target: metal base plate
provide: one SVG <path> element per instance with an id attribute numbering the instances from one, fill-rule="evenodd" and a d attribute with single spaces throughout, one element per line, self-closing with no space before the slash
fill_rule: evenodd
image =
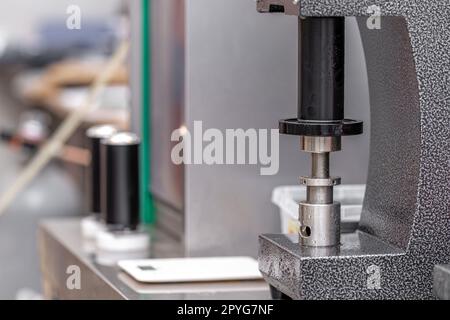
<path id="1" fill-rule="evenodd" d="M 412 258 L 403 251 L 361 231 L 350 234 L 344 234 L 341 239 L 342 245 L 338 247 L 326 248 L 313 248 L 301 247 L 296 236 L 278 235 L 264 235 L 260 237 L 260 256 L 259 261 L 260 269 L 266 281 L 275 288 L 291 298 L 308 300 L 315 299 L 426 299 L 433 298 L 432 291 L 431 275 L 434 266 L 432 262 L 425 259 Z M 419 263 L 422 267 L 418 268 Z"/>

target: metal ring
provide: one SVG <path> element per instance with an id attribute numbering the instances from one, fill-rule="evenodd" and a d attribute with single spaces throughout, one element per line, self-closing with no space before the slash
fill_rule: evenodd
<path id="1" fill-rule="evenodd" d="M 280 120 L 279 129 L 281 134 L 304 136 L 323 136 L 334 137 L 358 135 L 363 133 L 363 122 L 354 120 L 345 119 L 341 121 L 331 122 L 322 122 L 304 121 L 296 119 Z"/>
<path id="2" fill-rule="evenodd" d="M 303 185 L 310 187 L 331 187 L 336 186 L 341 184 L 341 179 L 340 177 L 320 178 L 300 177 L 300 183 Z"/>
<path id="3" fill-rule="evenodd" d="M 341 137 L 321 137 L 301 136 L 300 141 L 300 147 L 301 151 L 312 153 L 327 153 L 339 151 L 341 150 Z"/>
<path id="4" fill-rule="evenodd" d="M 340 203 L 336 202 L 329 204 L 312 204 L 301 202 L 299 208 L 299 221 L 300 227 L 299 236 L 300 244 L 304 246 L 315 247 L 321 247 L 336 246 L 340 244 L 340 224 L 341 220 L 340 215 Z"/>

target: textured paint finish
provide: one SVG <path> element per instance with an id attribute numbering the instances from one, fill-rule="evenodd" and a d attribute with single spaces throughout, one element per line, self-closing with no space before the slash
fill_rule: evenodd
<path id="1" fill-rule="evenodd" d="M 371 98 L 372 129 L 371 134 L 371 156 L 367 192 L 359 231 L 355 234 L 343 237 L 340 252 L 306 252 L 295 243 L 283 236 L 268 235 L 260 238 L 260 265 L 267 281 L 279 290 L 293 298 L 302 299 L 384 299 L 433 298 L 433 269 L 436 264 L 448 263 L 450 259 L 450 61 L 448 49 L 450 45 L 450 30 L 449 26 L 450 8 L 449 1 L 383 1 L 302 0 L 300 4 L 300 14 L 306 16 L 367 16 L 367 8 L 375 4 L 381 8 L 381 30 L 367 30 L 365 18 L 358 18 L 365 51 Z M 375 266 L 380 272 L 380 288 L 370 288 L 371 266 Z M 272 1 L 261 0 L 258 4 L 260 9 Z M 344 249 L 353 246 L 354 252 Z"/>
<path id="2" fill-rule="evenodd" d="M 450 300 L 450 265 L 439 265 L 435 267 L 434 272 L 434 292 L 439 299 L 448 300 Z"/>

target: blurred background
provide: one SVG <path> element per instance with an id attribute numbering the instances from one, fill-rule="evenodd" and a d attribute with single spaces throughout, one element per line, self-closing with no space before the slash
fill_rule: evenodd
<path id="1" fill-rule="evenodd" d="M 121 0 L 104 0 L 100 1 L 82 0 L 73 1 L 59 0 L 30 1 L 26 0 L 6 0 L 0 2 L 0 122 L 1 141 L 0 146 L 0 192 L 4 191 L 35 152 L 38 145 L 42 143 L 73 107 L 77 107 L 86 95 L 87 88 L 96 72 L 115 47 L 120 34 L 126 32 L 127 23 L 123 23 L 126 7 Z M 70 142 L 63 155 L 52 162 L 15 201 L 0 220 L 0 299 L 28 298 L 39 297 L 41 286 L 37 248 L 37 226 L 40 219 L 47 217 L 80 215 L 83 211 L 82 191 L 85 184 L 84 172 L 88 159 L 85 151 L 84 130 L 95 123 L 112 123 L 124 129 L 128 127 L 128 102 L 127 71 L 123 70 L 115 76 L 114 85 L 108 88 L 101 108 L 87 117 Z M 66 9 L 74 3 L 81 8 L 82 30 L 70 30 L 65 27 L 70 14 Z"/>
<path id="2" fill-rule="evenodd" d="M 173 144 L 170 140 L 171 133 L 182 126 L 191 129 L 194 121 L 203 120 L 204 128 L 231 129 L 243 128 L 276 129 L 279 119 L 291 118 L 296 114 L 297 94 L 297 19 L 276 15 L 262 15 L 257 12 L 254 0 L 38 0 L 3 0 L 0 6 L 0 194 L 7 189 L 36 152 L 71 111 L 81 106 L 94 79 L 124 36 L 131 40 L 131 50 L 127 64 L 118 70 L 102 96 L 99 108 L 88 114 L 61 152 L 18 197 L 0 219 L 0 299 L 40 299 L 42 294 L 38 247 L 38 227 L 43 219 L 86 216 L 87 212 L 85 195 L 87 190 L 85 174 L 89 161 L 85 131 L 95 124 L 111 124 L 123 130 L 131 130 L 142 136 L 141 189 L 141 216 L 145 222 L 154 226 L 151 256 L 258 256 L 258 234 L 285 232 L 289 227 L 280 217 L 280 209 L 273 204 L 273 192 L 279 186 L 298 186 L 298 177 L 309 172 L 310 158 L 299 151 L 298 137 L 280 137 L 280 172 L 274 176 L 260 176 L 258 166 L 176 166 L 169 160 Z M 346 19 L 346 117 L 365 121 L 365 135 L 344 139 L 344 152 L 333 154 L 332 171 L 346 183 L 365 187 L 369 151 L 369 98 L 366 69 L 360 36 L 355 19 Z M 81 11 L 81 30 L 68 28 L 67 23 L 78 7 Z M 280 195 L 292 201 L 294 217 L 297 210 L 293 195 Z M 359 211 L 364 193 L 363 189 L 357 200 Z"/>

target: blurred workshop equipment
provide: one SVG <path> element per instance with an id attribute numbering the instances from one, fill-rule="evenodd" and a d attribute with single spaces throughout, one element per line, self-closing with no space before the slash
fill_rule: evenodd
<path id="1" fill-rule="evenodd" d="M 18 195 L 35 177 L 48 163 L 51 159 L 59 153 L 63 145 L 75 131 L 78 127 L 87 113 L 98 105 L 100 96 L 103 92 L 111 77 L 119 66 L 123 63 L 127 56 L 129 45 L 127 41 L 123 41 L 102 71 L 96 78 L 83 104 L 78 108 L 73 110 L 46 143 L 41 147 L 37 153 L 20 173 L 9 188 L 0 196 L 0 217 Z"/>
<path id="2" fill-rule="evenodd" d="M 80 108 L 89 94 L 89 88 L 97 76 L 105 66 L 106 61 L 102 59 L 76 60 L 72 59 L 54 63 L 41 70 L 30 70 L 19 74 L 14 81 L 14 88 L 22 102 L 27 105 L 38 106 L 49 111 L 63 120 L 73 109 Z M 84 127 L 100 124 L 112 124 L 122 129 L 127 129 L 129 125 L 129 102 L 128 73 L 125 66 L 120 66 L 114 73 L 107 87 L 100 98 L 99 107 L 89 112 L 83 120 Z"/>

